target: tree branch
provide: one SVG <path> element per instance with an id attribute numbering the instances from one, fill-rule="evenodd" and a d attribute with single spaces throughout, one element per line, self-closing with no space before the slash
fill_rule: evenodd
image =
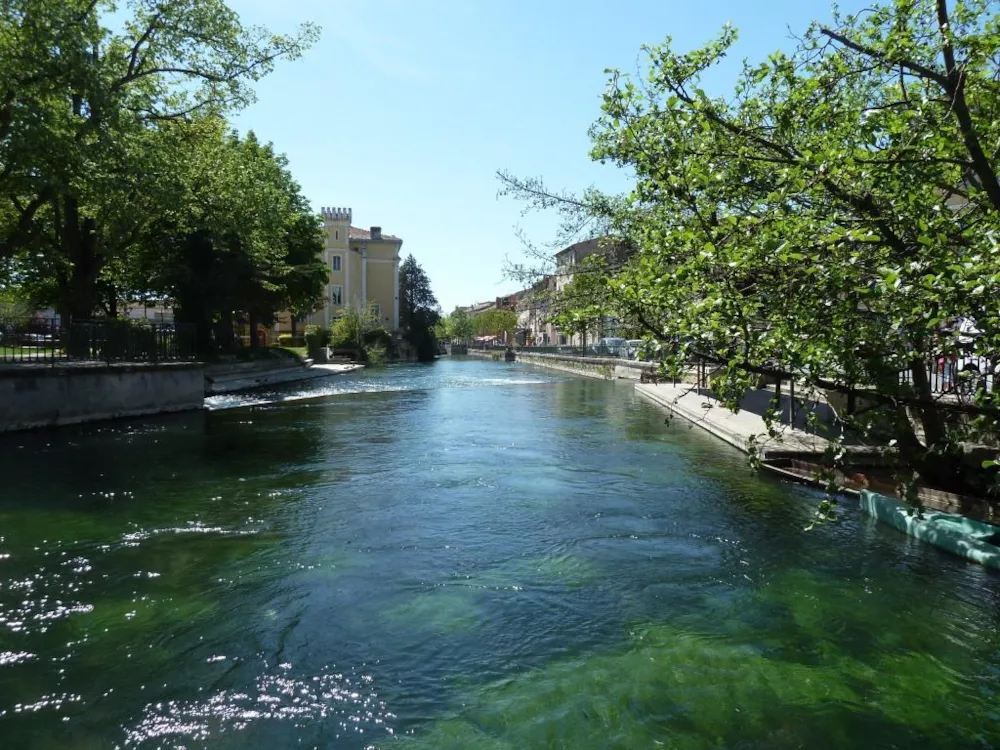
<path id="1" fill-rule="evenodd" d="M 942 87 L 946 87 L 946 77 L 932 69 L 910 60 L 891 58 L 874 49 L 853 41 L 844 35 L 827 28 L 821 28 L 820 32 L 824 35 L 854 51 L 880 61 L 889 66 L 904 68 L 921 77 L 936 82 Z"/>
<path id="2" fill-rule="evenodd" d="M 137 65 L 139 61 L 139 53 L 143 44 L 150 40 L 159 20 L 162 16 L 162 11 L 158 11 L 151 19 L 145 31 L 134 44 L 129 57 L 129 61 L 126 76 L 131 76 L 138 70 Z"/>
<path id="3" fill-rule="evenodd" d="M 950 27 L 946 0 L 937 0 L 938 26 L 943 39 L 942 49 L 947 75 L 942 84 L 952 99 L 952 109 L 958 122 L 965 146 L 971 158 L 973 169 L 995 210 L 1000 212 L 1000 182 L 980 143 L 965 95 L 965 77 L 961 68 L 957 65 L 950 35 Z"/>

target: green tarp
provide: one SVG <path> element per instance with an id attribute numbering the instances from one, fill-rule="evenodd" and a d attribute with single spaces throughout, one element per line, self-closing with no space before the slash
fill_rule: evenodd
<path id="1" fill-rule="evenodd" d="M 1000 537 L 1000 527 L 947 513 L 925 511 L 918 516 L 910 506 L 893 498 L 866 490 L 860 493 L 860 505 L 862 509 L 882 522 L 889 524 L 901 531 L 957 555 L 991 568 L 1000 570 L 1000 548 L 989 541 Z"/>

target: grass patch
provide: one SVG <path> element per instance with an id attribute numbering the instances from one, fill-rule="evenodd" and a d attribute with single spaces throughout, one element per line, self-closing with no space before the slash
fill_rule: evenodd
<path id="1" fill-rule="evenodd" d="M 61 349 L 53 351 L 45 348 L 25 347 L 0 346 L 0 360 L 8 359 L 19 360 L 39 360 L 58 359 L 64 357 L 64 353 Z"/>
<path id="2" fill-rule="evenodd" d="M 289 346 L 277 347 L 277 348 L 301 359 L 306 359 L 308 355 L 306 346 L 299 347 Z"/>

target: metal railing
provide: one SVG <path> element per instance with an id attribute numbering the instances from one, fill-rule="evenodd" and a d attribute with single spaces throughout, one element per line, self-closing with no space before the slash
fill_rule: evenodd
<path id="1" fill-rule="evenodd" d="M 60 364 L 70 362 L 118 362 L 149 363 L 187 361 L 195 360 L 197 351 L 194 326 L 116 319 L 81 321 L 64 324 L 55 319 L 31 319 L 27 320 L 0 322 L 0 363 Z"/>
<path id="2" fill-rule="evenodd" d="M 610 358 L 635 361 L 640 359 L 642 351 L 640 347 L 625 344 L 617 345 L 596 344 L 588 346 L 556 345 L 515 346 L 515 350 L 527 353 L 546 354 L 557 354 L 569 356 Z"/>
<path id="3" fill-rule="evenodd" d="M 992 393 L 996 387 L 996 363 L 989 358 L 968 353 L 959 352 L 932 358 L 928 363 L 926 368 L 931 394 L 955 394 L 961 396 L 970 395 L 980 390 Z M 901 385 L 913 384 L 913 376 L 911 370 L 904 370 L 899 373 L 899 381 Z"/>
<path id="4" fill-rule="evenodd" d="M 992 392 L 997 388 L 1000 377 L 1000 364 L 987 357 L 973 355 L 967 352 L 959 351 L 951 354 L 938 356 L 929 360 L 926 369 L 931 393 L 935 395 L 953 394 L 966 397 L 979 390 Z M 655 361 L 655 357 L 648 357 L 642 349 L 633 345 L 612 346 L 597 344 L 585 347 L 564 345 L 514 346 L 518 352 L 542 354 L 557 354 L 580 357 L 598 357 L 638 361 Z M 687 363 L 687 369 L 695 368 L 702 374 L 706 365 L 699 356 L 693 355 Z M 898 381 L 900 385 L 912 384 L 912 373 L 908 370 L 899 370 Z M 830 379 L 837 379 L 835 373 L 828 373 Z M 504 349 L 504 346 L 478 348 Z M 775 363 L 775 369 L 782 369 Z"/>

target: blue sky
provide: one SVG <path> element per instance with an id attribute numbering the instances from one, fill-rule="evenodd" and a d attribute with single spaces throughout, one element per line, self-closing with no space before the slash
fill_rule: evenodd
<path id="1" fill-rule="evenodd" d="M 291 168 L 313 206 L 351 206 L 356 226 L 377 226 L 404 239 L 403 254 L 412 253 L 427 272 L 444 310 L 516 291 L 518 283 L 503 278 L 504 259 L 523 255 L 514 227 L 521 226 L 534 240 L 551 241 L 555 224 L 551 217 L 522 217 L 520 204 L 497 195 L 496 169 L 526 176 L 543 176 L 552 187 L 575 189 L 593 185 L 610 190 L 628 189 L 627 180 L 618 170 L 589 162 L 587 128 L 597 118 L 608 67 L 635 71 L 641 45 L 672 37 L 677 48 L 689 49 L 714 36 L 726 21 L 740 29 L 740 41 L 733 59 L 706 83 L 710 93 L 729 93 L 741 59 L 760 60 L 773 50 L 791 46 L 789 31 L 802 32 L 811 20 L 831 17 L 827 0 L 546 0 L 229 0 L 246 24 L 263 24 L 275 31 L 290 31 L 298 22 L 313 21 L 324 27 L 321 41 L 296 62 L 283 62 L 257 86 L 258 102 L 236 118 L 240 130 L 252 129 L 288 156 Z M 861 6 L 856 2 L 842 2 L 843 11 Z"/>

